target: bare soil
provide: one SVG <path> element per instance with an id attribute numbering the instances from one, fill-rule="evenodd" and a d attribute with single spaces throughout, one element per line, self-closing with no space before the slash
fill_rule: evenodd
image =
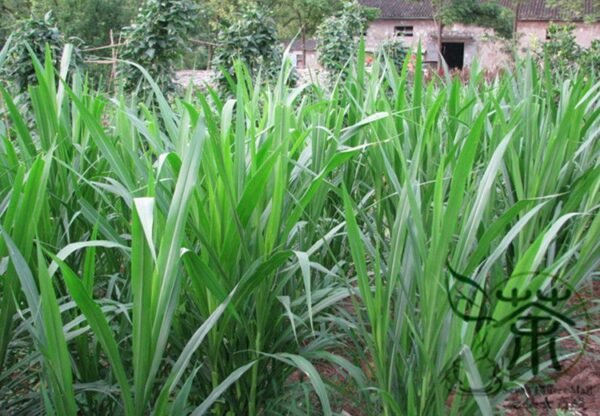
<path id="1" fill-rule="evenodd" d="M 513 416 L 530 415 L 555 415 L 557 409 L 565 411 L 570 410 L 572 416 L 600 416 L 600 346 L 591 336 L 587 341 L 587 345 L 582 355 L 564 363 L 564 367 L 569 369 L 558 377 L 552 385 L 533 386 L 522 392 L 512 394 L 506 402 L 504 407 L 508 410 L 507 415 Z M 593 310 L 600 297 L 600 281 L 595 281 L 592 288 L 588 289 L 582 295 L 585 299 L 589 310 Z M 600 316 L 591 313 L 590 318 L 591 330 L 595 330 L 594 335 L 599 336 L 597 331 L 600 326 Z M 573 341 L 563 342 L 563 347 L 576 351 L 579 346 Z"/>

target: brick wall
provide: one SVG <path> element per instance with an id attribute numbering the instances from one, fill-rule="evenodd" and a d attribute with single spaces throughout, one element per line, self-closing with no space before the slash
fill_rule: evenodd
<path id="1" fill-rule="evenodd" d="M 465 66 L 469 66 L 476 59 L 485 67 L 490 69 L 500 67 L 508 60 L 508 56 L 503 52 L 504 44 L 491 37 L 493 30 L 479 27 L 456 24 L 444 28 L 443 40 L 450 42 L 465 42 L 465 54 L 464 58 Z M 414 28 L 412 37 L 401 37 L 407 45 L 415 49 L 420 41 L 425 53 L 424 61 L 438 62 L 437 45 L 437 28 L 432 20 L 403 20 L 381 19 L 372 23 L 367 32 L 366 43 L 367 50 L 375 52 L 383 41 L 394 38 L 396 34 L 394 28 L 398 26 L 410 26 Z M 519 22 L 518 30 L 520 35 L 520 53 L 526 53 L 528 48 L 546 39 L 546 30 L 549 24 L 548 22 L 531 21 Z M 600 39 L 600 23 L 590 24 L 578 23 L 575 31 L 576 39 L 581 46 L 588 47 L 594 39 Z"/>

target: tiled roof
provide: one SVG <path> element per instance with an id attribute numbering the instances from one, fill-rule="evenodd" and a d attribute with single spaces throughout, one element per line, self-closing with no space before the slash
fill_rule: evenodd
<path id="1" fill-rule="evenodd" d="M 379 17 L 384 19 L 389 18 L 401 18 L 408 19 L 412 18 L 419 19 L 425 19 L 433 17 L 429 1 L 394 0 L 359 0 L 359 2 L 365 6 L 377 8 L 381 10 Z"/>
<path id="2" fill-rule="evenodd" d="M 379 18 L 386 19 L 430 19 L 432 16 L 432 11 L 430 5 L 430 1 L 424 0 L 359 0 L 361 4 L 371 7 L 379 8 L 381 11 Z M 524 0 L 519 11 L 519 20 L 561 20 L 562 17 L 559 9 L 546 7 L 546 0 Z M 584 11 L 586 15 L 596 14 L 600 13 L 600 10 L 594 10 L 594 0 L 585 0 Z M 499 3 L 512 9 L 514 3 L 510 0 L 499 0 Z M 483 2 L 484 0 L 478 0 Z"/>
<path id="3" fill-rule="evenodd" d="M 547 7 L 545 0 L 525 0 L 520 8 L 519 13 L 520 20 L 560 20 L 565 17 L 561 13 L 560 9 Z M 600 10 L 594 10 L 594 7 L 598 8 L 598 5 L 594 6 L 594 0 L 585 0 L 584 5 L 584 15 L 591 15 L 600 12 Z M 502 0 L 500 3 L 507 7 L 511 7 L 512 2 L 510 1 Z"/>

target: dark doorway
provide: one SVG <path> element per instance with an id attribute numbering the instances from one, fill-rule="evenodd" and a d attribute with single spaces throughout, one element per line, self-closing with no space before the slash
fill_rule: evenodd
<path id="1" fill-rule="evenodd" d="M 464 43 L 450 42 L 443 42 L 442 45 L 442 54 L 446 62 L 449 69 L 455 69 L 457 68 L 462 70 L 464 65 Z"/>

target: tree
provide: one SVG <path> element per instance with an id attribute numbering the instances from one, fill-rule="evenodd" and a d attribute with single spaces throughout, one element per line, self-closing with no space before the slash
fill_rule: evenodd
<path id="1" fill-rule="evenodd" d="M 10 33 L 14 31 L 19 21 L 30 16 L 30 3 L 26 0 L 0 0 L 0 47 L 4 44 Z"/>
<path id="2" fill-rule="evenodd" d="M 338 13 L 326 19 L 319 27 L 317 31 L 317 46 L 320 64 L 334 76 L 340 73 L 344 76 L 345 72 L 344 69 L 349 60 L 354 56 L 358 45 L 358 40 L 367 28 L 369 21 L 373 20 L 376 16 L 373 9 L 362 6 L 355 0 L 344 2 L 342 10 Z"/>
<path id="3" fill-rule="evenodd" d="M 173 91 L 175 87 L 173 80 L 174 76 L 173 67 L 175 60 L 182 55 L 187 46 L 187 36 L 195 21 L 196 7 L 187 0 L 147 0 L 137 17 L 133 25 L 124 29 L 125 45 L 120 55 L 122 59 L 138 63 L 147 70 L 161 88 L 167 92 Z M 125 81 L 125 88 L 131 90 L 139 86 L 142 79 L 138 69 L 130 65 L 123 65 L 119 70 Z"/>
<path id="4" fill-rule="evenodd" d="M 296 36 L 298 32 L 300 33 L 304 62 L 306 62 L 306 43 L 307 37 L 315 34 L 317 29 L 326 17 L 330 16 L 335 12 L 340 10 L 342 5 L 342 0 L 288 0 L 284 5 L 280 5 L 275 14 L 276 19 L 280 24 L 281 31 L 283 35 L 290 38 Z"/>
<path id="5" fill-rule="evenodd" d="M 37 18 L 41 18 L 49 11 L 53 11 L 57 25 L 67 37 L 76 37 L 82 39 L 86 44 L 96 46 L 108 44 L 109 34 L 111 30 L 118 33 L 120 29 L 130 23 L 142 0 L 131 0 L 127 1 L 117 0 L 32 0 L 30 8 L 31 14 Z"/>
<path id="6" fill-rule="evenodd" d="M 207 22 L 213 31 L 218 32 L 222 22 L 226 20 L 235 13 L 235 12 L 240 6 L 240 2 L 237 0 L 198 0 L 197 2 L 202 13 L 211 19 Z"/>
<path id="7" fill-rule="evenodd" d="M 589 74 L 593 73 L 598 74 L 600 73 L 600 40 L 593 40 L 589 48 L 584 50 L 580 59 L 581 67 Z"/>
<path id="8" fill-rule="evenodd" d="M 283 56 L 277 38 L 276 25 L 270 14 L 258 5 L 249 3 L 243 6 L 241 12 L 236 13 L 229 24 L 219 32 L 219 46 L 216 52 L 213 64 L 219 71 L 216 80 L 222 90 L 227 90 L 229 77 L 235 81 L 236 74 L 235 69 L 235 62 L 240 61 L 245 65 L 252 75 L 256 75 L 260 69 L 267 78 L 272 78 L 277 74 L 277 70 Z"/>
<path id="9" fill-rule="evenodd" d="M 513 25 L 512 29 L 513 33 L 513 40 L 517 42 L 518 29 L 518 25 L 520 18 L 520 14 L 523 3 L 527 0 L 511 0 L 511 9 L 513 13 Z"/>
<path id="10" fill-rule="evenodd" d="M 538 55 L 545 64 L 550 66 L 550 71 L 560 80 L 573 71 L 581 70 L 583 73 L 588 74 L 596 73 L 600 67 L 600 40 L 594 40 L 589 48 L 583 48 L 578 44 L 574 32 L 576 27 L 573 23 L 565 24 L 557 24 L 551 23 L 548 28 L 548 40 L 541 45 L 541 50 L 537 51 Z"/>
<path id="11" fill-rule="evenodd" d="M 22 93 L 27 91 L 28 87 L 37 83 L 37 78 L 31 55 L 32 52 L 40 62 L 44 62 L 47 48 L 51 52 L 54 66 L 58 67 L 65 42 L 64 37 L 56 26 L 51 12 L 47 12 L 43 19 L 32 18 L 20 21 L 16 29 L 13 33 L 13 38 L 10 44 L 6 61 L 0 71 L 0 75 L 9 81 L 9 84 L 16 93 Z M 81 58 L 76 50 L 73 63 L 75 65 L 81 64 Z"/>
<path id="12" fill-rule="evenodd" d="M 453 0 L 430 0 L 431 7 L 432 11 L 432 17 L 437 29 L 438 49 L 440 63 L 443 58 L 441 53 L 442 45 L 442 36 L 445 23 L 446 23 L 444 17 L 449 9 L 453 5 Z"/>
<path id="13" fill-rule="evenodd" d="M 481 2 L 477 0 L 427 0 L 431 7 L 433 19 L 437 29 L 437 45 L 440 63 L 444 59 L 441 52 L 443 32 L 445 26 L 455 23 L 471 24 L 479 26 L 493 28 L 497 34 L 503 37 L 510 37 L 512 33 L 513 22 L 510 10 L 501 6 L 493 1 Z"/>

